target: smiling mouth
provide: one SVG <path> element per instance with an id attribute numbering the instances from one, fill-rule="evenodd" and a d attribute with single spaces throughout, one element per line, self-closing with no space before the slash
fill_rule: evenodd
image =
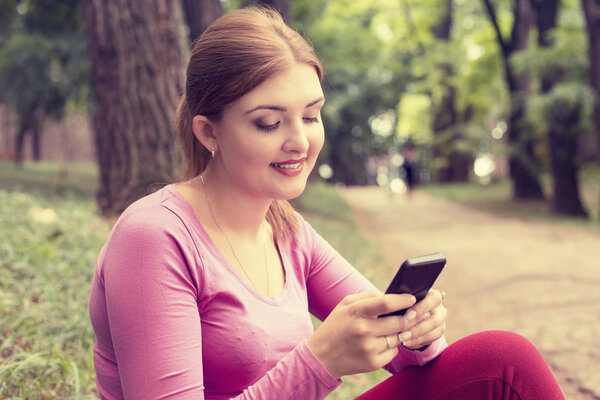
<path id="1" fill-rule="evenodd" d="M 276 163 L 272 163 L 269 165 L 276 167 L 286 169 L 294 169 L 298 168 L 301 164 L 301 162 L 295 162 L 297 163 L 280 164 Z"/>

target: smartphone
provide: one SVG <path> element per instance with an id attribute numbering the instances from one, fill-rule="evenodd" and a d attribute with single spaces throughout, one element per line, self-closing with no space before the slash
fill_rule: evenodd
<path id="1" fill-rule="evenodd" d="M 418 303 L 425 297 L 446 264 L 446 259 L 443 254 L 439 253 L 426 255 L 407 259 L 400 267 L 385 293 L 393 293 L 398 294 L 409 293 L 415 296 Z M 407 309 L 403 309 L 380 316 L 381 317 L 392 315 L 403 315 Z"/>

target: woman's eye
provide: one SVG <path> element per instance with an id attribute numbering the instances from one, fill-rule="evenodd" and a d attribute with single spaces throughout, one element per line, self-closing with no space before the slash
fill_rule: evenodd
<path id="1" fill-rule="evenodd" d="M 257 128 L 266 132 L 274 130 L 279 126 L 280 122 L 279 120 L 278 122 L 277 122 L 273 124 L 269 124 L 255 123 L 255 124 Z"/>
<path id="2" fill-rule="evenodd" d="M 307 118 L 303 118 L 305 122 L 310 123 L 318 123 L 319 121 L 317 117 L 305 117 Z"/>

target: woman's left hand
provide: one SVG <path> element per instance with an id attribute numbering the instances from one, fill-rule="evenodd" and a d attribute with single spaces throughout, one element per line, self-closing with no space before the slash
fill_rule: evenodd
<path id="1" fill-rule="evenodd" d="M 404 316 L 405 321 L 409 323 L 409 328 L 405 329 L 401 334 L 403 340 L 402 344 L 407 348 L 413 350 L 422 348 L 427 346 L 439 338 L 445 333 L 446 327 L 447 311 L 442 302 L 445 295 L 439 290 L 431 289 L 425 298 L 407 310 Z"/>

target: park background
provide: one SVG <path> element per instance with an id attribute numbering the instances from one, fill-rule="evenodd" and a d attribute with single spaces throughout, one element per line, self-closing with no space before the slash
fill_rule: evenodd
<path id="1" fill-rule="evenodd" d="M 407 142 L 415 143 L 419 157 L 419 194 L 450 199 L 473 209 L 514 217 L 521 221 L 540 220 L 556 231 L 576 227 L 597 236 L 600 229 L 600 113 L 597 99 L 600 87 L 600 6 L 590 0 L 377 0 L 281 0 L 262 3 L 273 6 L 312 43 L 325 68 L 324 92 L 327 100 L 323 115 L 327 141 L 306 194 L 293 203 L 318 230 L 382 289 L 391 273 L 390 261 L 384 259 L 380 244 L 363 233 L 344 194 L 348 188 L 369 184 L 393 201 L 408 202 L 402 177 L 403 148 Z M 224 12 L 246 5 L 241 1 L 195 0 L 140 0 L 101 2 L 73 0 L 4 0 L 0 9 L 0 398 L 95 398 L 91 349 L 93 338 L 86 307 L 95 259 L 117 215 L 134 200 L 179 176 L 178 144 L 172 128 L 172 119 L 183 84 L 185 62 L 191 43 L 208 24 Z M 349 378 L 330 398 L 349 398 L 387 376 L 379 373 Z M 598 383 L 581 382 L 581 376 L 565 371 L 564 381 L 582 389 L 580 399 L 599 398 Z M 379 160 L 374 182 L 368 164 Z M 512 238 L 506 236 L 504 245 L 510 247 Z M 403 217 L 410 220 L 410 207 Z"/>

